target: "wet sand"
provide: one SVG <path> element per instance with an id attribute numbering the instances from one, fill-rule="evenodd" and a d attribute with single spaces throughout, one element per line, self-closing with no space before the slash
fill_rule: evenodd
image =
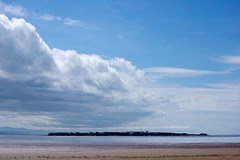
<path id="1" fill-rule="evenodd" d="M 89 160 L 136 160 L 140 159 L 153 160 L 201 160 L 217 160 L 221 159 L 228 160 L 240 160 L 240 144 L 198 144 L 161 145 L 34 145 L 4 144 L 0 144 L 0 160 L 82 160 L 80 159 Z"/>

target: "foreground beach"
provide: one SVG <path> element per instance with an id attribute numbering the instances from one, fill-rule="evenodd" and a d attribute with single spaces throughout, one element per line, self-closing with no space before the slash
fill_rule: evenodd
<path id="1" fill-rule="evenodd" d="M 188 144 L 180 145 L 182 144 L 174 145 L 35 145 L 4 144 L 0 144 L 0 160 L 40 160 L 76 160 L 80 159 L 89 160 L 124 160 L 122 159 L 132 160 L 143 159 L 154 160 L 158 159 L 163 160 L 203 160 L 217 160 L 221 159 L 234 160 L 240 160 L 240 146 L 239 142 L 234 144 Z"/>

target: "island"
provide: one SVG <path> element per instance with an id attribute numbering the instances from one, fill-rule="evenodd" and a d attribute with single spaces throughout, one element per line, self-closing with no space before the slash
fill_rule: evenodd
<path id="1" fill-rule="evenodd" d="M 139 131 L 128 131 L 126 132 L 81 132 L 63 132 L 49 133 L 48 136 L 207 136 L 207 134 L 206 133 L 194 134 L 181 133 L 163 132 L 157 132 Z"/>

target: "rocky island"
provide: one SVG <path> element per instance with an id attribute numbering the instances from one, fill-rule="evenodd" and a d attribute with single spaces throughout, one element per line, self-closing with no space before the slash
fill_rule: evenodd
<path id="1" fill-rule="evenodd" d="M 207 136 L 207 134 L 206 133 L 194 134 L 181 133 L 163 132 L 157 132 L 139 131 L 128 131 L 126 132 L 81 132 L 63 132 L 49 133 L 48 136 Z"/>

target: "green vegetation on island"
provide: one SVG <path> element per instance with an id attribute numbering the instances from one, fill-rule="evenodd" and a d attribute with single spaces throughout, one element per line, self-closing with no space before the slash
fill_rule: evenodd
<path id="1" fill-rule="evenodd" d="M 49 133 L 48 136 L 207 136 L 207 134 L 206 133 L 194 134 L 181 133 L 163 132 L 157 132 L 139 131 L 128 131 L 126 132 L 90 132 L 86 133 L 84 132 L 82 133 L 78 132 L 72 133 L 74 132 L 63 132 Z"/>

